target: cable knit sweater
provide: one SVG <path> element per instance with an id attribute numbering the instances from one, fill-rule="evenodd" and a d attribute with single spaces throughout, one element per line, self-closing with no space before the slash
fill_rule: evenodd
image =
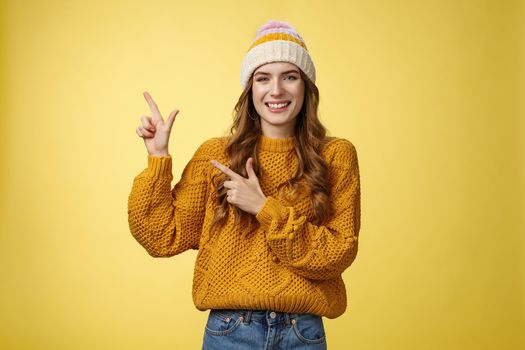
<path id="1" fill-rule="evenodd" d="M 230 166 L 225 151 L 227 137 L 216 137 L 203 142 L 184 169 L 179 182 L 172 188 L 172 159 L 170 155 L 162 157 L 148 156 L 148 167 L 135 177 L 128 200 L 128 220 L 131 233 L 152 257 L 170 257 L 190 249 L 198 249 L 194 271 L 192 295 L 196 308 L 202 311 L 209 309 L 245 309 L 316 314 L 330 318 L 339 317 L 346 309 L 347 303 L 345 286 L 341 275 L 353 262 L 357 254 L 360 223 L 360 183 L 357 153 L 353 144 L 346 139 L 331 137 L 321 152 L 329 167 L 328 179 L 332 193 L 333 216 L 323 225 L 312 224 L 313 214 L 308 193 L 303 193 L 292 203 L 278 197 L 277 186 L 293 176 L 297 165 L 293 138 L 275 139 L 260 135 L 258 143 L 258 158 L 261 169 L 260 186 L 267 198 L 263 207 L 255 216 L 259 224 L 256 230 L 249 232 L 234 224 L 232 206 L 225 226 L 210 236 L 209 230 L 217 194 L 211 177 L 221 172 L 210 163 L 211 158 Z"/>

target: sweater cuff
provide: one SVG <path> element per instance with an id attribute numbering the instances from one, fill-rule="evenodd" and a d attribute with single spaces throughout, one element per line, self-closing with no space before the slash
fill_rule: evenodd
<path id="1" fill-rule="evenodd" d="M 267 196 L 264 206 L 261 209 L 255 216 L 261 225 L 265 230 L 269 229 L 272 222 L 274 220 L 278 222 L 281 221 L 286 221 L 288 213 L 286 207 L 277 200 L 271 196 Z"/>
<path id="2" fill-rule="evenodd" d="M 148 165 L 147 172 L 148 176 L 156 179 L 163 178 L 168 178 L 172 176 L 172 159 L 170 155 L 166 156 L 156 156 L 148 155 Z"/>

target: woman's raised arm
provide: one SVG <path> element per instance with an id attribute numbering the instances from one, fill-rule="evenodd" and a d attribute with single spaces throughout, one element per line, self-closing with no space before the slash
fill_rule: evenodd
<path id="1" fill-rule="evenodd" d="M 200 146 L 184 169 L 180 181 L 171 189 L 172 176 L 172 157 L 167 153 L 170 130 L 177 111 L 172 112 L 168 120 L 164 122 L 153 99 L 145 92 L 145 97 L 149 104 L 154 118 L 143 117 L 143 128 L 137 130 L 137 134 L 143 138 L 148 150 L 148 167 L 134 178 L 131 192 L 128 198 L 128 222 L 130 230 L 133 236 L 147 251 L 152 257 L 167 257 L 175 255 L 189 249 L 198 249 L 199 240 L 206 211 L 206 204 L 208 181 L 211 166 L 207 144 L 212 141 L 207 141 Z M 145 128 L 155 128 L 147 133 Z"/>

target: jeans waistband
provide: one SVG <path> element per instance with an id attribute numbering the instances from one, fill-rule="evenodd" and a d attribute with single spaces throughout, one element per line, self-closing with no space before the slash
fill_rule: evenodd
<path id="1" fill-rule="evenodd" d="M 246 324 L 250 323 L 251 320 L 259 320 L 257 321 L 265 320 L 271 324 L 276 323 L 283 322 L 287 325 L 293 325 L 296 319 L 300 318 L 305 314 L 295 313 L 291 313 L 268 310 L 259 310 L 237 309 L 216 309 L 212 311 L 218 312 L 225 315 L 230 314 L 237 314 L 241 317 L 242 321 Z M 308 314 L 308 316 L 317 316 Z"/>

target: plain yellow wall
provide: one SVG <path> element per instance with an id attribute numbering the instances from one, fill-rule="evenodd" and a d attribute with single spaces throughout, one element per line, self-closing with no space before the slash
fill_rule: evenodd
<path id="1" fill-rule="evenodd" d="M 359 255 L 345 274 L 349 307 L 342 317 L 325 320 L 329 349 L 373 350 L 378 349 L 517 349 L 525 345 L 525 258 L 524 179 L 525 175 L 524 70 L 524 8 L 521 1 L 456 0 L 278 1 L 44 1 L 15 0 L 0 2 L 1 49 L 0 140 L 1 169 L 0 256 L 0 349 L 200 349 L 207 314 L 195 309 L 190 295 L 195 252 L 186 252 L 170 259 L 154 259 L 132 238 L 127 225 L 127 198 L 134 177 L 147 165 L 146 149 L 135 131 L 142 114 L 150 114 L 141 92 L 149 90 L 166 117 L 172 109 L 180 109 L 171 137 L 170 151 L 174 158 L 174 185 L 197 146 L 207 138 L 224 134 L 231 124 L 233 107 L 240 93 L 239 72 L 241 60 L 258 27 L 271 18 L 290 22 L 305 39 L 316 66 L 321 97 L 321 118 L 332 134 L 352 140 L 358 150 L 362 188 L 362 223 Z"/>

